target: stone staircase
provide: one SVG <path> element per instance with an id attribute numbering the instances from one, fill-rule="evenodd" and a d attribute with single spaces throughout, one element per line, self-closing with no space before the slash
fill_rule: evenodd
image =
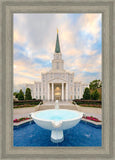
<path id="1" fill-rule="evenodd" d="M 64 109 L 77 110 L 76 106 L 71 103 L 73 102 L 67 101 L 60 101 L 59 103 L 59 107 L 60 109 Z M 55 107 L 55 102 L 50 101 L 52 102 L 47 101 L 49 102 L 44 102 L 44 104 L 42 105 L 40 105 L 38 110 L 43 110 L 50 109 L 54 109 Z"/>
<path id="2" fill-rule="evenodd" d="M 58 101 L 59 105 L 71 105 L 72 103 L 72 101 Z M 55 101 L 44 101 L 44 103 L 42 104 L 47 105 L 55 105 Z"/>

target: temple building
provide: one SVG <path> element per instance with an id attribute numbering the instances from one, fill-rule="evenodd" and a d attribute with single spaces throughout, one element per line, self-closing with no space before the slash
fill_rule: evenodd
<path id="1" fill-rule="evenodd" d="M 35 82 L 32 84 L 26 84 L 26 88 L 30 88 L 31 90 L 32 98 L 38 99 L 42 99 L 46 101 L 55 101 L 53 100 L 68 101 L 74 99 L 80 99 L 83 97 L 84 89 L 89 86 L 80 82 L 75 82 L 74 79 L 74 74 L 73 72 L 69 72 L 64 69 L 64 62 L 60 48 L 59 38 L 58 31 L 57 32 L 57 37 L 56 41 L 55 52 L 53 56 L 52 64 L 52 68 L 48 72 L 44 73 L 41 74 L 41 82 Z"/>

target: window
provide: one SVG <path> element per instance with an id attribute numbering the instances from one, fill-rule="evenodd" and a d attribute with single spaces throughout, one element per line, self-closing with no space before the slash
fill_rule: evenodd
<path id="1" fill-rule="evenodd" d="M 57 63 L 57 69 L 59 69 L 59 63 Z"/>
<path id="2" fill-rule="evenodd" d="M 72 88 L 71 86 L 71 90 L 72 92 Z"/>
<path id="3" fill-rule="evenodd" d="M 78 90 L 79 92 L 79 87 Z"/>
<path id="4" fill-rule="evenodd" d="M 74 96 L 74 99 L 76 99 L 76 96 Z"/>

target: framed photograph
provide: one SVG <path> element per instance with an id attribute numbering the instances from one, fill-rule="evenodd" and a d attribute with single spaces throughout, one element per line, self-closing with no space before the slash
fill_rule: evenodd
<path id="1" fill-rule="evenodd" d="M 14 51 L 13 55 L 14 77 L 14 110 L 13 115 L 14 125 L 19 126 L 19 122 L 27 120 L 31 117 L 38 125 L 35 124 L 34 131 L 30 128 L 34 125 L 28 125 L 29 131 L 24 132 L 23 129 L 26 130 L 25 127 L 19 128 L 14 130 L 14 146 L 37 146 L 41 147 L 62 146 L 66 147 L 79 146 L 94 146 L 98 147 L 102 146 L 102 131 L 101 126 L 102 120 L 101 95 L 102 85 L 101 69 L 102 63 L 102 13 L 71 13 L 67 14 L 63 13 L 54 14 L 56 13 L 45 14 L 39 13 L 31 14 L 16 14 L 13 15 L 13 28 L 14 38 L 13 45 Z M 85 124 L 83 120 L 91 120 L 96 123 L 96 128 L 92 127 Z M 77 125 L 83 116 L 82 122 L 84 124 Z M 34 119 L 34 115 L 30 113 L 35 111 L 36 118 Z M 37 133 L 38 126 L 47 130 L 40 129 L 40 127 Z M 51 132 L 51 138 L 48 131 L 49 129 Z M 20 138 L 19 132 L 21 132 L 21 136 Z M 23 140 L 27 138 L 27 142 Z M 79 129 L 80 133 L 77 133 Z M 73 128 L 75 126 L 78 128 Z M 58 25 L 58 29 L 56 29 Z"/>
<path id="2" fill-rule="evenodd" d="M 51 0 L 47 1 L 21 1 L 11 0 L 7 1 L 3 0 L 1 4 L 1 78 L 1 124 L 2 128 L 1 133 L 1 158 L 16 159 L 20 158 L 25 159 L 47 159 L 83 159 L 91 157 L 93 159 L 114 159 L 114 155 L 113 136 L 114 132 L 113 128 L 114 80 L 114 74 L 113 37 L 114 33 L 113 28 L 113 20 L 114 2 L 104 1 L 106 2 L 96 1 L 70 1 L 66 2 L 62 0 L 56 2 Z"/>

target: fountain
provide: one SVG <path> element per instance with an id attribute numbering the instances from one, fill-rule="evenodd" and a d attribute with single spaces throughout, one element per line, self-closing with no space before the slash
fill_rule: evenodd
<path id="1" fill-rule="evenodd" d="M 59 109 L 59 104 L 57 99 L 55 102 L 55 109 Z"/>
<path id="2" fill-rule="evenodd" d="M 51 109 L 40 111 L 35 112 L 31 113 L 30 114 L 32 118 L 35 122 L 36 124 L 45 129 L 51 130 L 51 141 L 55 143 L 58 143 L 63 141 L 64 139 L 63 130 L 65 130 L 73 127 L 79 123 L 82 118 L 83 114 L 82 112 L 70 110 L 64 109 L 59 109 L 59 105 L 58 100 L 56 100 L 55 105 L 55 109 Z"/>

